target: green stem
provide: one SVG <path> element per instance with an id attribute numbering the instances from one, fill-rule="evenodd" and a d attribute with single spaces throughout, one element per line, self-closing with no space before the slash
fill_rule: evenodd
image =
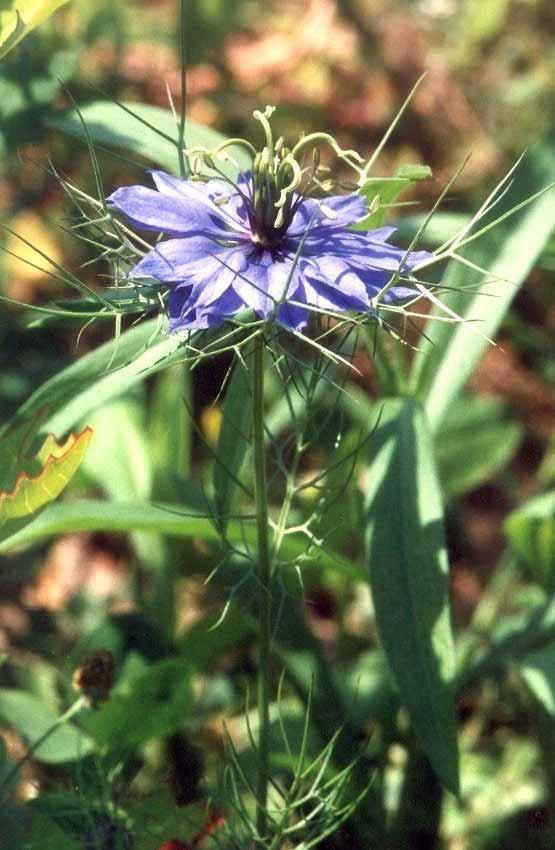
<path id="1" fill-rule="evenodd" d="M 61 726 L 71 719 L 87 705 L 87 697 L 81 696 L 61 715 L 57 719 L 49 728 L 30 745 L 24 756 L 15 763 L 5 776 L 0 785 L 0 794 L 9 787 L 23 766 L 37 751 L 46 740 Z"/>
<path id="2" fill-rule="evenodd" d="M 178 135 L 178 146 L 179 168 L 181 178 L 188 178 L 189 174 L 189 164 L 185 152 L 186 105 L 187 93 L 186 68 L 187 66 L 186 43 L 185 1 L 185 0 L 181 0 L 180 9 L 179 38 L 180 68 L 181 96 Z"/>
<path id="3" fill-rule="evenodd" d="M 257 815 L 257 828 L 259 836 L 263 837 L 267 827 L 267 807 L 270 749 L 270 661 L 271 617 L 270 560 L 267 492 L 266 483 L 264 418 L 264 340 L 261 334 L 255 342 L 253 361 L 253 437 L 258 556 L 259 651 L 258 694 L 259 734 L 258 740 Z"/>

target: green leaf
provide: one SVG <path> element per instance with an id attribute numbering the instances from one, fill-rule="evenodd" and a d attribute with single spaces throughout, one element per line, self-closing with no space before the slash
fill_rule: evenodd
<path id="1" fill-rule="evenodd" d="M 119 688 L 101 708 L 88 716 L 84 725 L 99 744 L 114 749 L 133 747 L 154 738 L 164 737 L 181 729 L 192 709 L 191 666 L 182 659 L 172 659 L 155 664 L 146 671 L 127 681 L 124 689 Z"/>
<path id="2" fill-rule="evenodd" d="M 178 130 L 175 117 L 170 110 L 149 104 L 126 102 L 123 107 L 111 101 L 98 101 L 81 106 L 79 110 L 94 144 L 133 152 L 158 165 L 171 173 L 179 173 L 178 148 Z M 205 147 L 211 150 L 226 141 L 226 137 L 214 130 L 187 119 L 185 137 L 187 147 Z M 48 125 L 86 141 L 86 136 L 79 115 L 72 109 L 51 118 Z M 226 152 L 238 163 L 241 170 L 247 170 L 252 164 L 244 149 L 231 146 Z M 218 162 L 218 168 L 230 177 L 236 176 L 237 170 L 232 163 Z"/>
<path id="3" fill-rule="evenodd" d="M 436 461 L 443 492 L 450 497 L 460 495 L 491 479 L 497 472 L 504 468 L 514 455 L 522 437 L 523 429 L 519 424 L 507 418 L 506 406 L 494 399 L 465 397 L 454 401 L 439 428 L 434 441 Z"/>
<path id="4" fill-rule="evenodd" d="M 65 830 L 51 818 L 38 813 L 33 813 L 26 830 L 19 850 L 82 850 L 83 845 L 79 838 Z"/>
<path id="5" fill-rule="evenodd" d="M 532 578 L 537 581 L 551 594 L 555 589 L 555 491 L 537 497 L 509 515 L 505 522 L 505 530 L 512 547 L 526 565 Z"/>
<path id="6" fill-rule="evenodd" d="M 63 444 L 59 444 L 51 433 L 46 439 L 34 458 L 23 458 L 17 453 L 11 455 L 10 459 L 15 461 L 16 465 L 25 463 L 26 467 L 19 472 L 12 490 L 0 491 L 0 525 L 9 520 L 17 520 L 35 512 L 58 497 L 72 478 L 83 459 L 92 434 L 91 428 L 86 428 L 77 436 L 71 434 Z M 4 440 L 0 445 L 2 456 L 2 464 L 5 468 L 6 449 L 10 447 L 12 442 L 8 436 L 5 446 Z"/>
<path id="7" fill-rule="evenodd" d="M 187 367 L 181 363 L 167 369 L 158 377 L 150 406 L 149 431 L 150 456 L 154 471 L 153 497 L 166 501 L 176 499 L 178 495 L 177 479 L 184 479 L 190 473 L 191 431 L 191 416 L 189 411 L 191 391 L 191 377 Z"/>
<path id="8" fill-rule="evenodd" d="M 0 12 L 0 60 L 12 49 L 33 29 L 41 24 L 61 6 L 68 2 L 68 0 L 3 0 Z"/>
<path id="9" fill-rule="evenodd" d="M 87 419 L 91 424 L 93 435 L 83 468 L 90 478 L 102 487 L 105 492 L 114 500 L 145 499 L 150 495 L 152 475 L 146 438 L 143 411 L 135 400 L 127 399 L 120 399 L 100 407 L 96 412 L 88 414 Z"/>
<path id="10" fill-rule="evenodd" d="M 529 690 L 550 716 L 555 717 L 555 648 L 552 644 L 523 657 L 519 666 L 519 670 Z"/>
<path id="11" fill-rule="evenodd" d="M 169 837 L 176 839 L 183 843 L 190 842 L 197 833 L 201 831 L 208 817 L 206 804 L 181 806 L 176 805 L 174 797 L 168 789 L 159 788 L 142 800 L 129 801 L 127 808 L 127 813 L 133 825 L 133 833 L 136 838 L 135 850 L 160 850 Z"/>
<path id="12" fill-rule="evenodd" d="M 0 554 L 60 534 L 99 530 L 119 532 L 127 532 L 136 530 L 157 532 L 183 538 L 200 537 L 208 542 L 221 543 L 221 536 L 211 519 L 200 513 L 196 505 L 106 502 L 98 501 L 81 501 L 72 503 L 52 505 L 22 529 L 0 543 Z M 365 571 L 339 554 L 315 547 L 303 562 L 303 569 L 315 568 L 336 571 L 346 578 L 363 581 L 366 577 Z M 228 527 L 227 538 L 238 547 L 256 544 L 256 530 L 254 524 L 231 521 Z M 292 535 L 285 537 L 281 550 L 285 559 L 302 558 L 308 546 L 304 534 Z"/>
<path id="13" fill-rule="evenodd" d="M 460 316 L 472 322 L 472 328 L 465 324 L 428 320 L 425 330 L 428 341 L 414 357 L 411 379 L 413 389 L 424 404 L 431 428 L 436 431 L 453 400 L 459 393 L 489 343 L 487 339 L 497 331 L 514 297 L 530 272 L 555 226 L 555 191 L 550 191 L 487 233 L 464 251 L 465 257 L 490 272 L 487 281 L 476 270 L 452 261 L 442 279 L 443 284 L 456 290 L 441 297 L 443 301 Z M 555 176 L 555 156 L 552 146 L 543 145 L 530 152 L 515 174 L 511 188 L 495 208 L 492 217 L 497 217 L 548 185 Z M 478 283 L 480 292 L 474 292 Z"/>
<path id="14" fill-rule="evenodd" d="M 23 691 L 12 689 L 0 689 L 0 716 L 26 739 L 30 745 L 51 728 L 58 718 L 56 712 L 42 700 Z M 65 723 L 54 731 L 35 752 L 33 757 L 40 761 L 55 764 L 78 760 L 92 751 L 93 743 L 89 736 L 70 723 Z"/>
<path id="15" fill-rule="evenodd" d="M 229 518 L 233 497 L 250 443 L 251 417 L 252 407 L 248 368 L 237 357 L 226 392 L 221 426 L 217 445 L 213 471 L 214 496 L 217 515 L 224 534 Z"/>
<path id="16" fill-rule="evenodd" d="M 390 207 L 404 191 L 416 182 L 427 179 L 433 175 L 429 166 L 420 164 L 412 165 L 406 164 L 399 167 L 394 176 L 387 178 L 369 178 L 360 189 L 359 193 L 365 196 L 369 204 L 370 214 L 355 226 L 355 230 L 367 230 L 380 227 L 386 218 Z"/>
<path id="17" fill-rule="evenodd" d="M 181 357 L 181 340 L 176 336 L 169 336 L 162 331 L 156 319 L 139 325 L 81 358 L 40 386 L 19 409 L 14 417 L 0 429 L 0 441 L 23 427 L 26 431 L 26 441 L 30 442 L 34 434 L 49 431 L 62 434 L 80 422 L 91 412 Z"/>
<path id="18" fill-rule="evenodd" d="M 394 400 L 385 402 L 379 426 L 370 442 L 371 462 L 368 469 L 366 531 L 367 553 L 372 593 L 380 636 L 403 702 L 407 706 L 414 729 L 434 770 L 446 787 L 458 793 L 458 755 L 454 703 L 454 652 L 450 621 L 448 586 L 448 567 L 443 534 L 443 515 L 438 483 L 433 460 L 433 450 L 424 414 L 420 406 L 412 400 Z"/>

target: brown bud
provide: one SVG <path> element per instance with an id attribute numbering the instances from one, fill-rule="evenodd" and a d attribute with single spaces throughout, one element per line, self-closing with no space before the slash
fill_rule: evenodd
<path id="1" fill-rule="evenodd" d="M 74 689 L 82 693 L 87 699 L 93 708 L 98 703 L 108 699 L 115 680 L 115 656 L 107 649 L 98 649 L 87 655 L 80 666 L 75 670 L 72 680 Z"/>

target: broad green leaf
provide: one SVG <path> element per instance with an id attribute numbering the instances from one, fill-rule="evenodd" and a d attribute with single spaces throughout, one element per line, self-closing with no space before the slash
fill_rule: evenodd
<path id="1" fill-rule="evenodd" d="M 0 491 L 0 525 L 9 520 L 19 519 L 35 512 L 58 497 L 65 488 L 81 463 L 92 435 L 91 428 L 86 428 L 77 436 L 71 434 L 63 444 L 59 444 L 50 433 L 33 459 L 18 458 L 18 461 L 27 466 L 17 476 L 13 489 Z M 0 441 L 0 451 L 3 445 Z"/>
<path id="2" fill-rule="evenodd" d="M 50 431 L 61 434 L 69 430 L 104 403 L 122 394 L 131 387 L 183 356 L 180 350 L 182 342 L 177 335 L 169 336 L 162 331 L 156 319 L 141 324 L 79 359 L 39 387 L 19 409 L 16 415 L 0 429 L 0 442 L 18 429 L 26 428 L 26 440 L 30 442 L 34 434 Z"/>
<path id="3" fill-rule="evenodd" d="M 57 721 L 58 716 L 53 709 L 42 700 L 23 691 L 3 688 L 0 692 L 0 716 L 26 739 L 27 743 L 31 744 L 42 736 Z M 70 723 L 65 723 L 54 731 L 37 750 L 33 757 L 43 762 L 55 764 L 78 760 L 93 750 L 93 743 L 89 736 Z"/>
<path id="4" fill-rule="evenodd" d="M 555 718 L 555 646 L 552 644 L 523 657 L 519 665 L 519 670 L 530 691 L 547 712 Z"/>
<path id="5" fill-rule="evenodd" d="M 367 230 L 380 227 L 388 216 L 389 208 L 405 190 L 416 182 L 432 177 L 432 171 L 428 166 L 419 164 L 413 165 L 400 165 L 394 176 L 387 178 L 369 178 L 360 189 L 359 193 L 365 196 L 369 204 L 370 214 L 355 226 L 355 230 Z"/>
<path id="6" fill-rule="evenodd" d="M 454 652 L 450 621 L 448 586 L 448 568 L 443 529 L 443 514 L 430 437 L 423 411 L 417 403 L 409 399 L 386 401 L 379 424 L 369 444 L 371 462 L 367 470 L 366 511 L 366 542 L 372 594 L 380 636 L 403 703 L 407 706 L 414 729 L 433 768 L 446 787 L 456 793 L 458 788 L 458 755 L 454 703 Z"/>
<path id="7" fill-rule="evenodd" d="M 33 29 L 41 24 L 60 7 L 69 1 L 67 0 L 3 0 L 0 6 L 0 60 L 12 49 Z"/>
<path id="8" fill-rule="evenodd" d="M 101 531 L 127 532 L 136 530 L 157 532 L 183 538 L 200 537 L 208 542 L 221 543 L 221 536 L 211 519 L 199 512 L 197 505 L 105 502 L 99 501 L 80 501 L 72 503 L 52 505 L 22 529 L 0 543 L 0 554 L 58 535 L 83 531 Z M 361 581 L 367 577 L 365 571 L 339 554 L 315 547 L 306 556 L 307 543 L 304 534 L 286 535 L 281 551 L 284 558 L 289 559 L 304 556 L 303 569 L 327 569 L 337 572 L 345 577 Z M 256 531 L 254 523 L 242 523 L 234 519 L 228 525 L 227 538 L 238 547 L 256 544 Z"/>
<path id="9" fill-rule="evenodd" d="M 79 837 L 63 828 L 51 818 L 35 812 L 30 819 L 21 844 L 19 850 L 82 850 L 83 845 Z M 89 827 L 91 822 L 89 813 Z"/>
<path id="10" fill-rule="evenodd" d="M 250 444 L 251 417 L 252 409 L 248 368 L 237 358 L 226 392 L 222 420 L 214 461 L 213 478 L 215 507 L 219 521 L 224 532 L 228 522 L 232 504 L 232 499 L 237 486 L 243 463 Z"/>
<path id="11" fill-rule="evenodd" d="M 471 490 L 491 478 L 511 460 L 521 439 L 523 428 L 516 422 L 508 419 L 505 406 L 492 398 L 466 397 L 454 401 L 439 428 L 434 443 L 435 453 L 442 490 L 447 496 L 456 496 Z"/>
<path id="12" fill-rule="evenodd" d="M 459 393 L 489 343 L 486 338 L 495 334 L 519 288 L 525 280 L 555 227 L 555 190 L 550 190 L 528 206 L 500 224 L 465 249 L 464 254 L 470 261 L 488 270 L 489 276 L 485 280 L 480 273 L 459 263 L 451 262 L 441 282 L 455 290 L 441 297 L 458 315 L 473 323 L 471 327 L 465 324 L 428 320 L 425 329 L 427 340 L 414 358 L 411 380 L 414 391 L 424 404 L 431 428 L 436 431 L 453 400 Z M 496 218 L 550 183 L 555 177 L 555 155 L 552 146 L 543 145 L 530 152 L 516 172 L 510 189 L 490 216 Z"/>
<path id="13" fill-rule="evenodd" d="M 192 708 L 191 677 L 191 668 L 188 662 L 181 659 L 173 659 L 158 663 L 126 683 L 126 687 L 118 689 L 102 707 L 87 717 L 85 727 L 99 744 L 114 749 L 126 748 L 141 744 L 153 738 L 164 737 L 181 729 Z"/>
<path id="14" fill-rule="evenodd" d="M 505 522 L 505 530 L 512 547 L 529 569 L 531 576 L 551 593 L 555 588 L 555 492 L 551 492 L 532 499 L 526 504 L 509 515 Z"/>
<path id="15" fill-rule="evenodd" d="M 81 106 L 79 110 L 94 144 L 133 152 L 158 165 L 169 172 L 178 173 L 178 158 L 177 149 L 178 131 L 175 117 L 171 111 L 155 105 L 127 102 L 123 104 L 126 109 L 111 101 L 98 101 Z M 204 147 L 212 150 L 226 140 L 225 136 L 214 130 L 187 119 L 185 137 L 187 147 Z M 70 110 L 56 116 L 49 121 L 50 126 L 87 141 L 80 118 L 76 111 Z M 227 151 L 242 171 L 251 167 L 251 161 L 242 148 L 230 147 Z M 232 178 L 238 171 L 232 163 L 218 161 L 218 168 Z"/>

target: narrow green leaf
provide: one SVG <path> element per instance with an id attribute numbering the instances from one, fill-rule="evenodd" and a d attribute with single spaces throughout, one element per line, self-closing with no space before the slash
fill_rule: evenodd
<path id="1" fill-rule="evenodd" d="M 211 519 L 200 513 L 197 505 L 136 503 L 105 502 L 99 501 L 81 501 L 72 503 L 52 505 L 21 530 L 0 542 L 0 554 L 58 535 L 82 531 L 101 531 L 127 532 L 136 530 L 157 532 L 183 538 L 200 537 L 208 542 L 221 543 L 221 536 Z M 357 565 L 336 553 L 315 547 L 303 562 L 303 569 L 327 569 L 338 572 L 345 577 L 360 581 L 366 578 L 366 572 Z M 234 520 L 228 524 L 227 538 L 238 547 L 246 545 L 253 547 L 256 543 L 256 531 L 254 523 Z M 307 548 L 306 536 L 299 534 L 286 536 L 282 546 L 281 553 L 285 559 L 294 559 L 303 556 Z"/>
<path id="2" fill-rule="evenodd" d="M 224 532 L 227 525 L 234 495 L 247 451 L 250 444 L 250 436 L 252 407 L 248 368 L 237 358 L 226 392 L 222 420 L 214 461 L 213 474 L 214 496 L 215 506 L 221 527 Z"/>
<path id="3" fill-rule="evenodd" d="M 19 409 L 15 416 L 0 429 L 0 441 L 18 428 L 26 428 L 26 441 L 32 440 L 33 434 L 49 431 L 60 434 L 69 430 L 104 403 L 120 395 L 128 389 L 181 357 L 181 340 L 175 336 L 169 336 L 161 330 L 156 319 L 141 324 L 79 359 L 39 387 Z"/>
<path id="4" fill-rule="evenodd" d="M 57 714 L 40 698 L 19 690 L 0 688 L 0 716 L 24 737 L 29 745 L 41 737 L 57 721 Z M 55 730 L 36 751 L 32 757 L 44 762 L 56 764 L 77 760 L 90 753 L 93 748 L 93 743 L 89 736 L 70 723 L 66 723 Z"/>
<path id="5" fill-rule="evenodd" d="M 424 404 L 431 428 L 436 430 L 454 398 L 458 395 L 488 344 L 487 338 L 495 334 L 521 285 L 534 265 L 555 226 L 555 191 L 549 191 L 534 202 L 487 233 L 464 251 L 465 257 L 490 272 L 487 280 L 478 272 L 452 260 L 441 282 L 457 291 L 442 296 L 442 300 L 459 315 L 473 323 L 473 330 L 463 324 L 428 320 L 425 330 L 428 340 L 414 358 L 412 376 L 413 389 Z M 550 183 L 555 177 L 555 156 L 552 146 L 543 145 L 528 154 L 516 173 L 510 189 L 490 216 L 496 218 Z M 477 284 L 481 294 L 475 292 Z"/>
<path id="6" fill-rule="evenodd" d="M 80 107 L 80 112 L 94 144 L 133 152 L 175 174 L 180 173 L 177 151 L 178 130 L 176 119 L 171 111 L 155 105 L 127 102 L 123 104 L 124 108 L 111 101 L 97 101 Z M 214 130 L 187 119 L 186 126 L 186 146 L 213 149 L 226 140 L 225 136 Z M 84 129 L 78 114 L 73 109 L 59 114 L 48 121 L 50 126 L 86 141 Z M 237 163 L 240 169 L 247 170 L 252 164 L 242 148 L 231 147 L 226 151 Z M 236 176 L 237 170 L 232 163 L 218 161 L 218 168 L 230 177 Z"/>
<path id="7" fill-rule="evenodd" d="M 526 504 L 509 515 L 505 522 L 505 530 L 512 547 L 526 565 L 532 578 L 537 581 L 551 594 L 555 589 L 555 491 L 537 497 L 531 500 Z"/>
<path id="8" fill-rule="evenodd" d="M 455 719 L 453 682 L 455 666 L 449 607 L 447 563 L 443 532 L 443 513 L 433 458 L 433 450 L 424 414 L 419 405 L 411 400 L 393 400 L 385 402 L 379 426 L 370 442 L 371 462 L 367 472 L 367 553 L 372 593 L 381 640 L 404 703 L 408 709 L 414 729 L 436 773 L 446 787 L 458 793 L 458 754 Z"/>
<path id="9" fill-rule="evenodd" d="M 150 406 L 149 421 L 149 433 L 150 455 L 154 471 L 154 485 L 153 494 L 156 499 L 170 501 L 177 498 L 176 478 L 185 479 L 190 471 L 191 433 L 192 429 L 190 412 L 191 392 L 191 375 L 186 365 L 177 364 L 168 368 L 158 377 Z"/>

